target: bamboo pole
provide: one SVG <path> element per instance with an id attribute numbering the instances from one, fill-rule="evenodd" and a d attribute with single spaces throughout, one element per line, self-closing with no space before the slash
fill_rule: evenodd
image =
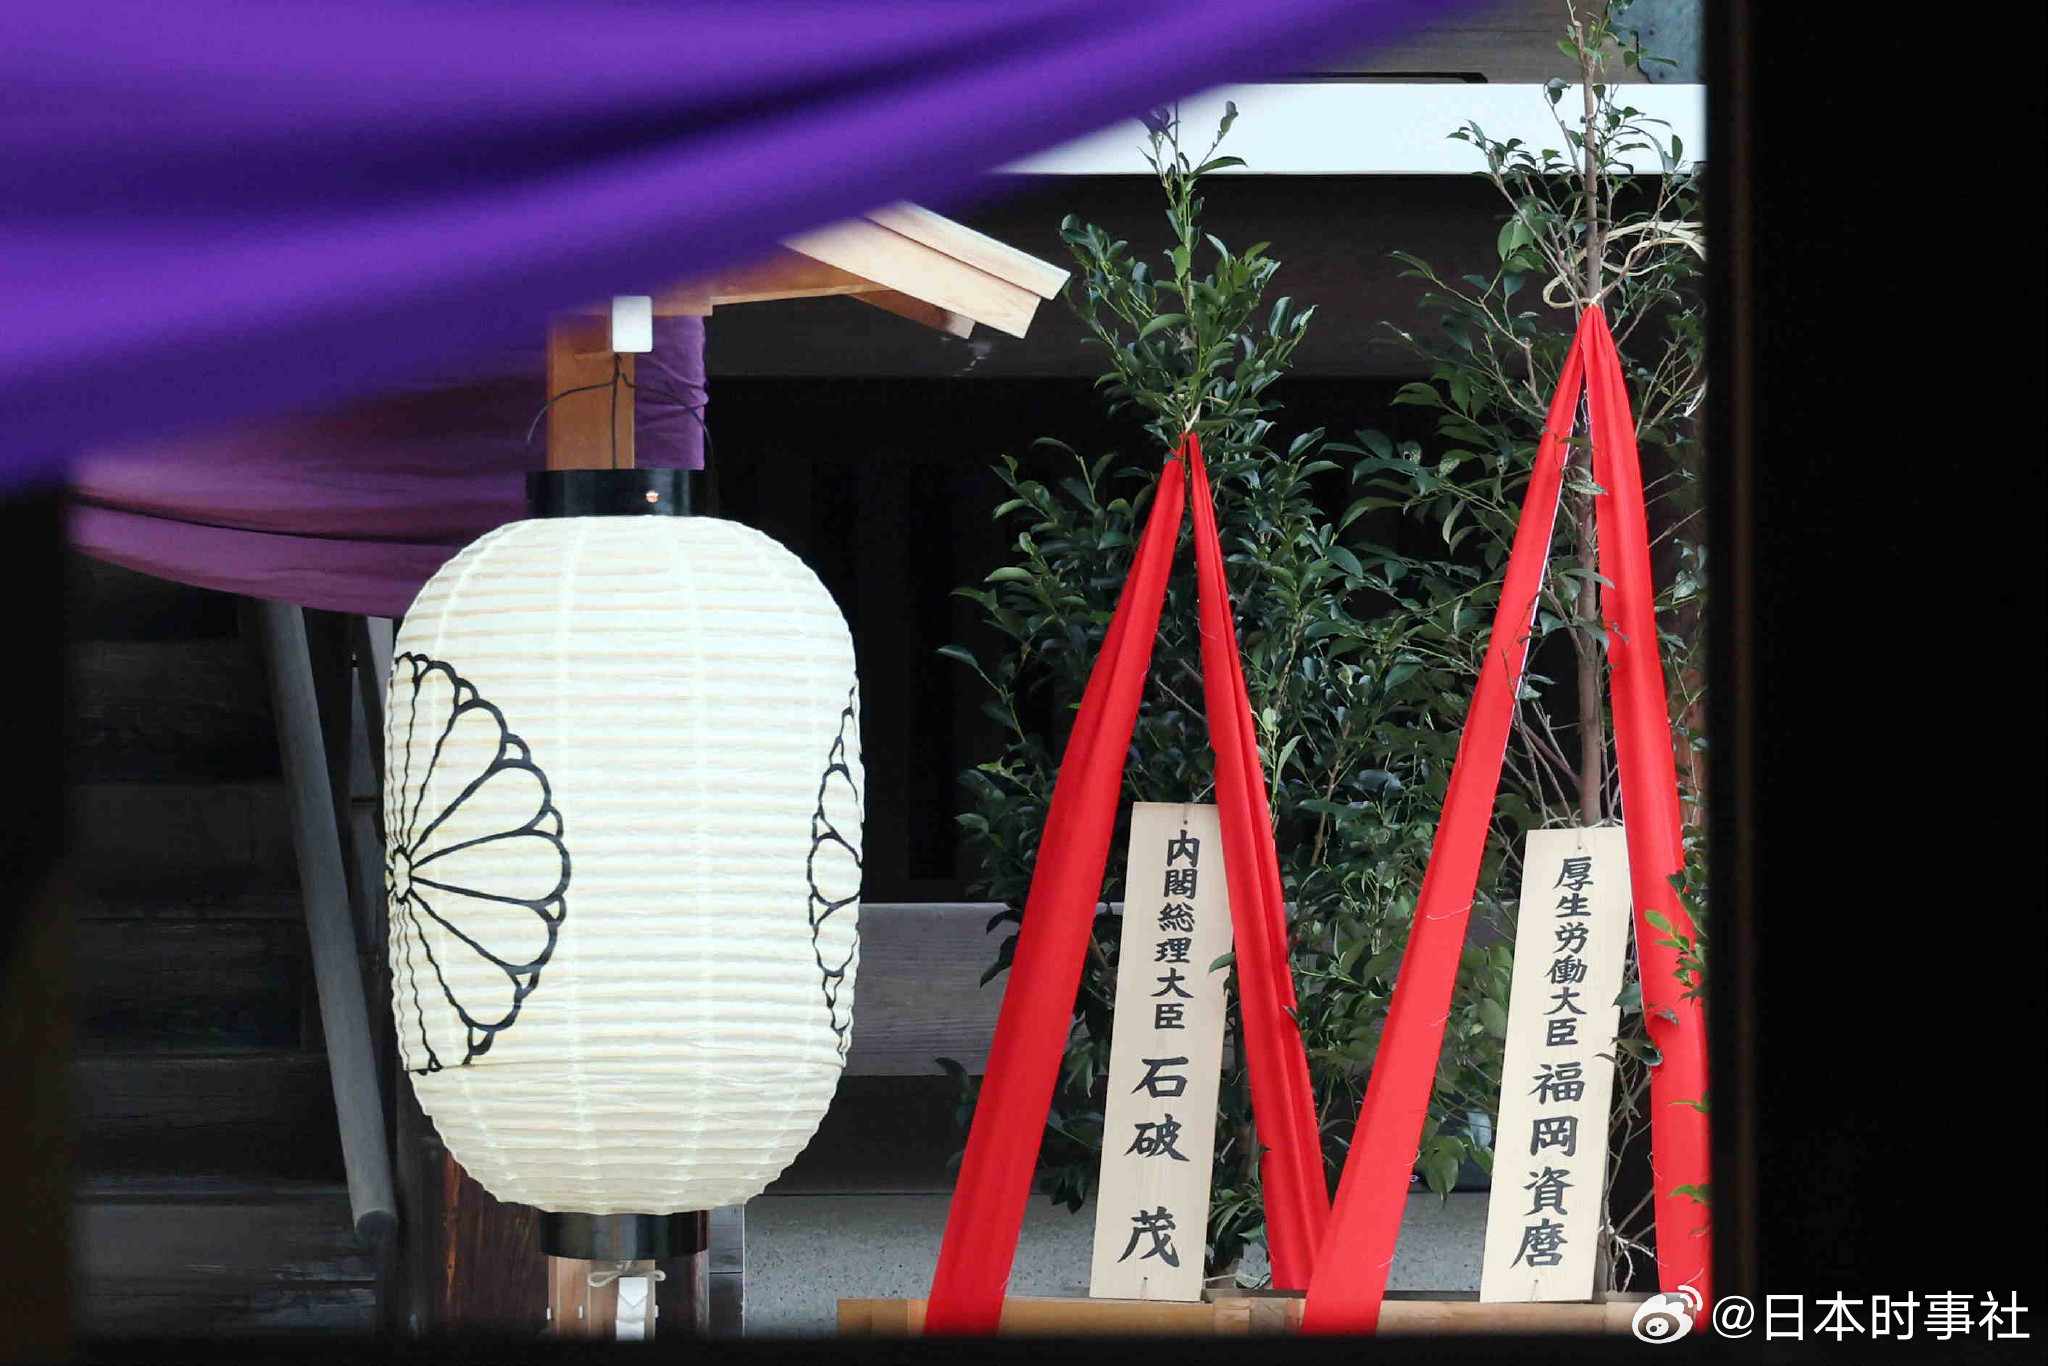
<path id="1" fill-rule="evenodd" d="M 1003 1300 L 998 1335 L 1024 1337 L 1144 1336 L 1275 1336 L 1299 1333 L 1303 1301 L 1298 1295 L 1234 1296 L 1198 1303 L 1011 1296 Z M 1424 1336 L 1566 1334 L 1573 1335 L 1626 1333 L 1643 1295 L 1618 1295 L 1590 1303 L 1482 1303 L 1476 1300 L 1390 1298 L 1383 1304 L 1377 1335 Z M 845 1338 L 919 1337 L 925 1332 L 925 1299 L 843 1299 L 838 1302 L 838 1336 Z"/>

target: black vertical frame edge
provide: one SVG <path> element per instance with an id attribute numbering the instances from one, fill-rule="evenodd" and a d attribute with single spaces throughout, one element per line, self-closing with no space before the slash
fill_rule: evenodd
<path id="1" fill-rule="evenodd" d="M 70 1349 L 72 1290 L 70 1277 L 50 1272 L 68 1264 L 73 1130 L 68 1064 L 71 1048 L 70 925 L 65 863 L 70 663 L 63 499 L 59 490 L 46 485 L 0 495 L 0 573 L 8 587 L 10 654 L 6 769 L 0 795 L 0 1008 L 0 1219 L 0 1324 L 8 1361 L 62 1361 Z"/>
<path id="2" fill-rule="evenodd" d="M 1926 61 L 1925 29 L 1844 5 L 1775 6 L 1719 0 L 1708 11 L 1710 319 L 1710 850 L 1713 869 L 1710 980 L 1717 1294 L 1867 1297 L 1950 1291 L 2020 1297 L 2033 1342 L 1805 1340 L 1793 1354 L 1803 1361 L 1834 1345 L 1868 1359 L 2023 1360 L 2041 1338 L 2041 972 L 2043 963 L 2041 682 L 2040 266 L 2029 241 L 1950 251 L 1917 226 L 1878 232 L 1862 216 L 1883 213 L 1885 167 L 1930 167 L 1929 191 L 1956 208 L 2016 202 L 2039 172 L 2010 161 L 2002 128 L 2040 129 L 2040 82 L 1952 82 Z M 2038 52 L 2040 11 L 2004 7 L 1955 27 L 1996 34 L 2002 51 Z M 1720 1346 L 1742 1359 L 1771 1350 L 1755 1334 Z"/>
<path id="3" fill-rule="evenodd" d="M 6 931 L 0 937 L 0 972 L 11 960 L 17 912 L 60 868 L 64 843 L 66 803 L 55 798 L 64 789 L 67 761 L 69 666 L 63 499 L 53 487 L 15 493 L 0 502 L 0 578 L 5 583 L 9 634 L 17 667 L 9 672 L 7 708 L 18 723 L 8 727 L 9 774 L 0 787 L 5 814 L 0 821 L 0 869 L 5 869 Z"/>
<path id="4" fill-rule="evenodd" d="M 1753 227 L 1750 177 L 1750 0 L 1720 0 L 1703 32 L 1708 123 L 1709 361 L 1707 515 L 1712 590 L 1705 615 L 1708 643 L 1707 731 L 1711 747 L 1706 811 L 1715 957 L 1708 1009 L 1713 1177 L 1714 1283 L 1718 1292 L 1758 1295 L 1761 1275 L 1754 1124 L 1756 1111 L 1753 954 L 1755 835 L 1751 822 L 1753 712 L 1749 638 L 1755 567 L 1748 517 L 1755 394 L 1751 351 L 1742 342 L 1751 324 Z"/>

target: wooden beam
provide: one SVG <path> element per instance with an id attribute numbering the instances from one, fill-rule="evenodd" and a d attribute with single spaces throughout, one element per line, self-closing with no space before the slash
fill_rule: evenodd
<path id="1" fill-rule="evenodd" d="M 920 323 L 957 338 L 967 338 L 972 332 L 974 320 L 966 315 L 950 312 L 900 291 L 879 290 L 852 295 L 860 301 Z"/>
<path id="2" fill-rule="evenodd" d="M 547 392 L 554 405 L 548 408 L 546 462 L 548 469 L 632 468 L 634 461 L 634 391 L 624 382 L 613 384 L 615 373 L 625 382 L 634 377 L 634 357 L 611 352 L 608 316 L 569 315 L 557 319 L 550 325 L 547 356 Z"/>
<path id="3" fill-rule="evenodd" d="M 655 316 L 700 315 L 722 305 L 884 291 L 884 285 L 785 247 L 778 247 L 773 254 L 749 264 L 673 286 L 655 295 Z"/>
<path id="4" fill-rule="evenodd" d="M 672 286 L 653 296 L 656 316 L 706 316 L 719 306 L 788 299 L 849 295 L 954 336 L 966 337 L 976 321 L 1023 336 L 1039 301 L 1059 292 L 1070 272 L 916 205 L 901 202 L 791 240 L 757 261 Z"/>
<path id="5" fill-rule="evenodd" d="M 873 221 L 860 218 L 790 239 L 786 244 L 801 253 L 952 312 L 962 314 L 1014 336 L 1025 336 L 1041 295 Z"/>
<path id="6" fill-rule="evenodd" d="M 920 206 L 905 201 L 868 212 L 864 218 L 1046 299 L 1055 296 L 1064 286 L 1071 272 Z"/>

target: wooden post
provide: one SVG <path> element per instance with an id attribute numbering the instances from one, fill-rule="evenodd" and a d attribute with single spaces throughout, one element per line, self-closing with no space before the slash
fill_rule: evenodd
<path id="1" fill-rule="evenodd" d="M 616 1282 L 593 1288 L 588 1282 L 589 1273 L 598 1264 L 574 1259 L 549 1257 L 549 1333 L 556 1337 L 606 1339 L 613 1338 L 618 1299 Z"/>
<path id="2" fill-rule="evenodd" d="M 634 356 L 611 351 L 611 320 L 596 315 L 559 318 L 550 327 L 548 351 L 548 397 L 555 401 L 548 414 L 547 469 L 633 468 L 635 458 L 633 391 L 625 381 L 632 380 Z M 547 1256 L 547 1332 L 556 1337 L 606 1339 L 655 1337 L 655 1304 L 666 1310 L 668 1337 L 702 1336 L 708 1323 L 705 1268 L 705 1215 L 698 1214 L 696 1251 L 661 1264 L 667 1278 L 644 1297 L 644 1313 L 632 1324 L 619 1323 L 620 1294 L 617 1278 L 595 1288 L 588 1283 L 592 1271 L 612 1269 L 613 1264 Z M 653 1276 L 655 1262 L 634 1262 L 622 1272 L 627 1276 Z M 591 385 L 607 386 L 579 393 L 571 391 Z"/>
<path id="3" fill-rule="evenodd" d="M 547 414 L 546 465 L 550 469 L 632 468 L 634 464 L 634 392 L 628 382 L 634 378 L 634 356 L 610 350 L 610 320 L 604 316 L 559 317 L 550 326 L 547 355 L 547 397 L 554 402 Z"/>
<path id="4" fill-rule="evenodd" d="M 710 1211 L 696 1213 L 693 1250 L 658 1263 L 666 1278 L 654 1285 L 654 1302 L 662 1329 L 658 1335 L 651 1325 L 647 1336 L 664 1336 L 671 1341 L 693 1337 L 701 1338 L 709 1336 L 711 1317 Z"/>
<path id="5" fill-rule="evenodd" d="M 631 468 L 634 462 L 632 390 L 623 382 L 631 379 L 633 358 L 611 350 L 609 319 L 591 316 L 568 316 L 555 319 L 550 325 L 547 356 L 547 396 L 552 403 L 547 420 L 546 465 L 549 470 Z M 617 1299 L 615 1286 L 592 1288 L 587 1280 L 593 1262 L 547 1256 L 547 1333 L 560 1338 L 611 1338 Z M 591 385 L 609 386 L 580 393 L 572 391 Z"/>
<path id="6" fill-rule="evenodd" d="M 586 1281 L 593 1263 L 548 1257 L 542 1252 L 538 1210 L 497 1200 L 466 1174 L 445 1149 L 406 1082 L 402 1080 L 397 1115 L 402 1194 L 407 1209 L 404 1287 L 407 1304 L 400 1326 L 412 1336 L 545 1333 L 564 1337 L 612 1337 L 617 1293 L 613 1286 L 592 1289 Z M 593 314 L 560 317 L 550 325 L 547 349 L 547 396 L 555 401 L 548 410 L 546 464 L 549 469 L 630 468 L 634 463 L 632 357 L 610 350 L 610 318 Z"/>

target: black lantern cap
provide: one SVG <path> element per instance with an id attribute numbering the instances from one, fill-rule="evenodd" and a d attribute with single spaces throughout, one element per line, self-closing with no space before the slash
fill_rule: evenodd
<path id="1" fill-rule="evenodd" d="M 691 516 L 700 504 L 698 485 L 703 472 L 676 468 L 599 469 L 533 471 L 526 476 L 526 490 L 533 518 L 642 515 Z"/>
<path id="2" fill-rule="evenodd" d="M 693 1254 L 704 1249 L 702 1223 L 694 1212 L 665 1215 L 634 1214 L 541 1213 L 541 1238 L 544 1255 L 592 1261 L 620 1261 L 661 1260 Z"/>

